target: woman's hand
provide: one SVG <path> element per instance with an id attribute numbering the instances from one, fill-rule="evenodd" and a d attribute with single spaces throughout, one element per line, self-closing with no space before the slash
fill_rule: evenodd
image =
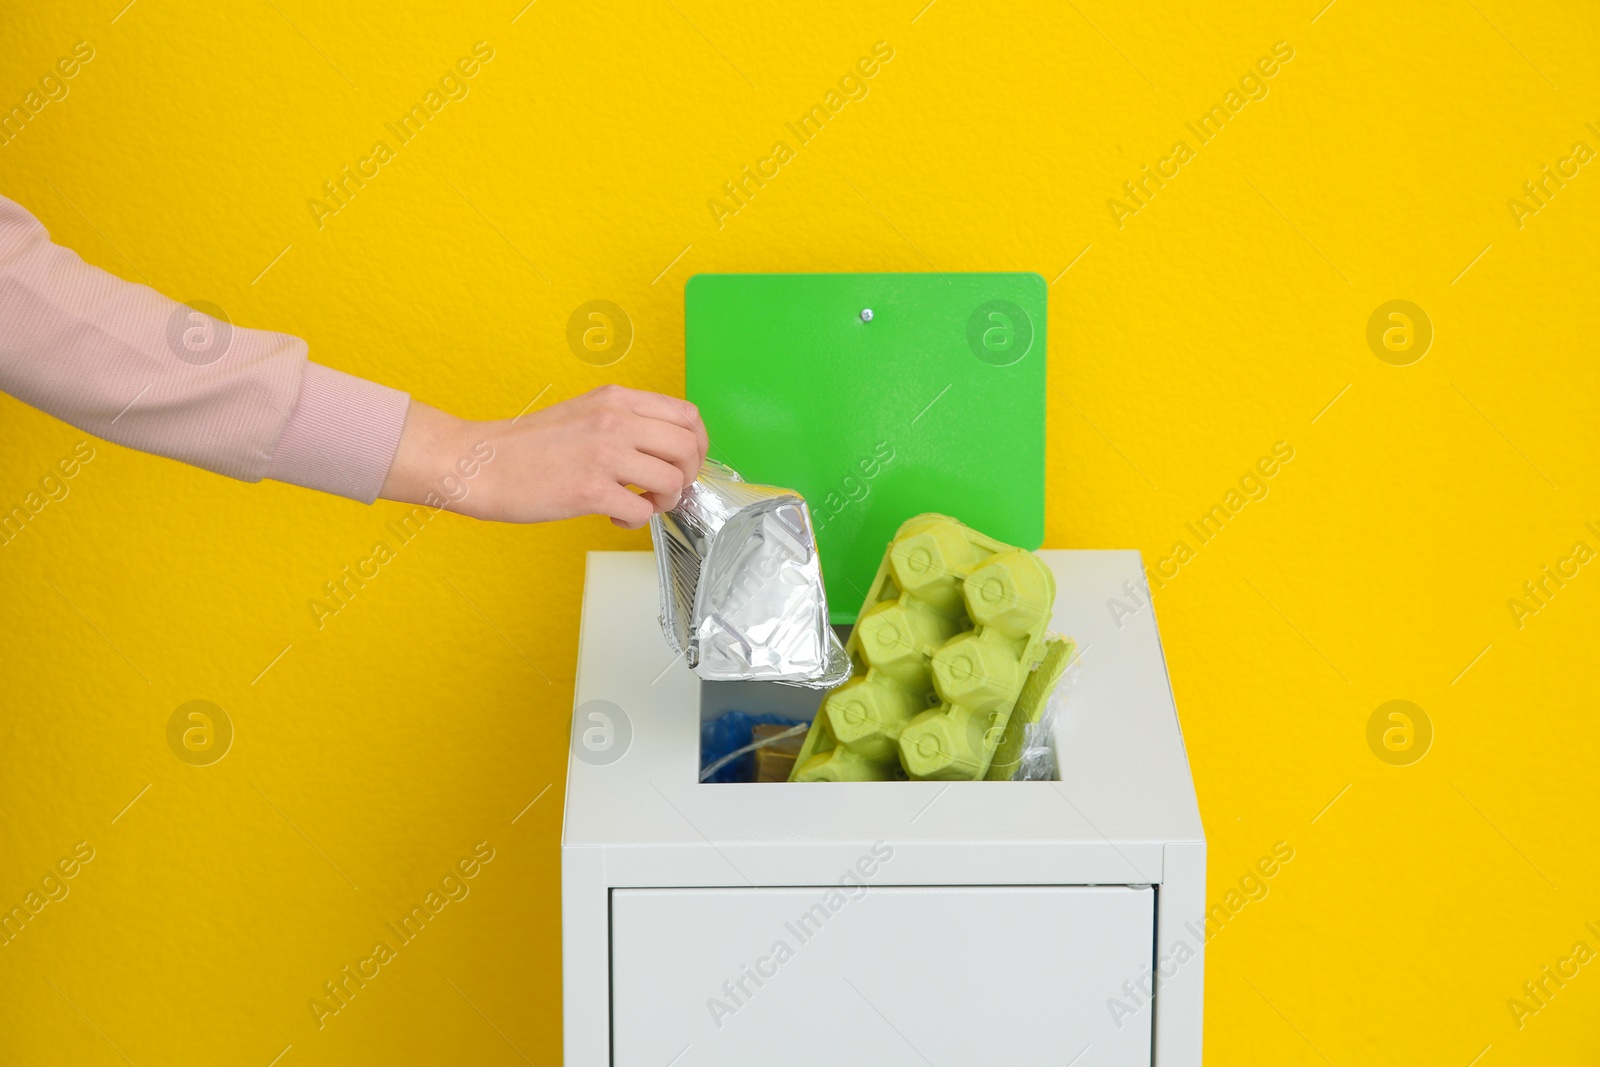
<path id="1" fill-rule="evenodd" d="M 683 489 L 694 480 L 707 453 L 708 437 L 696 407 L 685 400 L 609 384 L 575 398 L 511 420 L 476 422 L 462 420 L 413 399 L 392 466 L 380 494 L 383 498 L 440 507 L 482 519 L 506 522 L 542 522 L 590 514 L 608 515 L 617 526 L 636 530 L 655 513 L 675 507 Z"/>

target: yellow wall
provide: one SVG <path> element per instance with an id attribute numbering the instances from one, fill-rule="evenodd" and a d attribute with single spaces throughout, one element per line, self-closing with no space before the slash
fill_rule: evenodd
<path id="1" fill-rule="evenodd" d="M 1217 902 L 1280 840 L 1295 854 L 1208 949 L 1206 1040 L 1211 1063 L 1453 1063 L 1576 1064 L 1600 1055 L 1600 962 L 1591 962 L 1520 1026 L 1506 1002 L 1581 942 L 1600 952 L 1595 658 L 1600 564 L 1589 562 L 1534 614 L 1507 605 L 1578 542 L 1600 552 L 1595 286 L 1600 162 L 1588 162 L 1534 214 L 1507 204 L 1580 142 L 1600 152 L 1597 16 L 1591 5 L 1302 3 L 1230 5 L 973 3 L 807 4 L 756 14 L 729 2 L 498 5 L 246 3 L 103 0 L 0 14 L 0 104 L 11 107 L 81 39 L 95 55 L 0 155 L 0 186 L 93 264 L 310 341 L 313 357 L 472 417 L 504 416 L 609 382 L 681 390 L 682 284 L 699 271 L 1038 270 L 1051 285 L 1049 546 L 1138 546 L 1153 565 L 1183 540 L 1192 552 L 1155 596 L 1210 843 L 1211 898 Z M 306 601 L 381 539 L 397 505 L 366 507 L 276 484 L 250 486 L 97 442 L 91 459 L 1 555 L 0 904 L 11 908 L 81 841 L 94 856 L 0 955 L 0 1061 L 36 1064 L 269 1063 L 291 1064 L 556 1061 L 560 1047 L 558 832 L 584 551 L 648 546 L 598 519 L 520 529 L 440 516 L 320 631 Z M 482 841 L 494 852 L 455 902 L 320 1031 L 306 1002 Z M 894 58 L 744 209 L 718 222 L 706 203 L 881 40 Z M 0 505 L 19 503 L 85 434 L 0 397 Z M 605 370 L 575 359 L 564 339 L 571 310 L 598 297 L 625 307 L 638 333 L 631 353 Z M 190 767 L 168 747 L 168 719 L 191 699 L 222 707 L 237 735 L 220 763 Z M 1368 317 L 1391 298 L 1424 308 L 1436 335 L 1421 361 L 1393 367 L 1367 346 Z M 1368 718 L 1396 698 L 1423 708 L 1435 735 L 1422 761 L 1394 767 L 1368 749 Z M 384 130 L 480 40 L 494 57 L 408 146 Z M 1280 441 L 1294 454 L 1209 544 L 1186 530 Z M 1294 53 L 1208 145 L 1186 129 L 1278 43 Z M 381 139 L 395 158 L 321 229 L 306 202 Z M 1182 139 L 1194 155 L 1137 214 L 1107 204 Z"/>

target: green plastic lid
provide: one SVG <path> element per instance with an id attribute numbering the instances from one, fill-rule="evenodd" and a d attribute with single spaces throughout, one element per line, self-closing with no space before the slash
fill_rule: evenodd
<path id="1" fill-rule="evenodd" d="M 1034 273 L 918 274 L 699 274 L 688 281 L 686 291 L 686 396 L 700 408 L 711 436 L 711 454 L 753 481 L 794 488 L 811 508 L 834 623 L 854 623 L 890 539 L 903 521 L 926 511 L 947 514 L 997 540 L 1033 550 L 1043 540 L 1047 285 Z"/>

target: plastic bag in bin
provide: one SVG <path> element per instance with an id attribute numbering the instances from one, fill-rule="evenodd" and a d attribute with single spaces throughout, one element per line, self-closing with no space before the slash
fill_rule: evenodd
<path id="1" fill-rule="evenodd" d="M 661 624 L 668 643 L 702 679 L 772 681 L 819 689 L 834 687 L 850 677 L 850 659 L 830 626 L 827 599 L 808 508 L 802 497 L 792 490 L 745 482 L 735 470 L 709 458 L 674 509 L 651 518 L 651 531 L 659 574 L 662 604 Z"/>

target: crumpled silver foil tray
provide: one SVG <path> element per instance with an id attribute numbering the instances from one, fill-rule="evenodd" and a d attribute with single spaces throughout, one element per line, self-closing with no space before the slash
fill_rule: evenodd
<path id="1" fill-rule="evenodd" d="M 819 689 L 835 687 L 850 676 L 848 654 L 830 626 L 826 594 L 808 508 L 803 498 L 792 490 L 745 482 L 735 470 L 709 458 L 674 509 L 651 518 L 651 529 L 661 588 L 661 624 L 668 643 L 702 679 L 771 681 Z"/>

